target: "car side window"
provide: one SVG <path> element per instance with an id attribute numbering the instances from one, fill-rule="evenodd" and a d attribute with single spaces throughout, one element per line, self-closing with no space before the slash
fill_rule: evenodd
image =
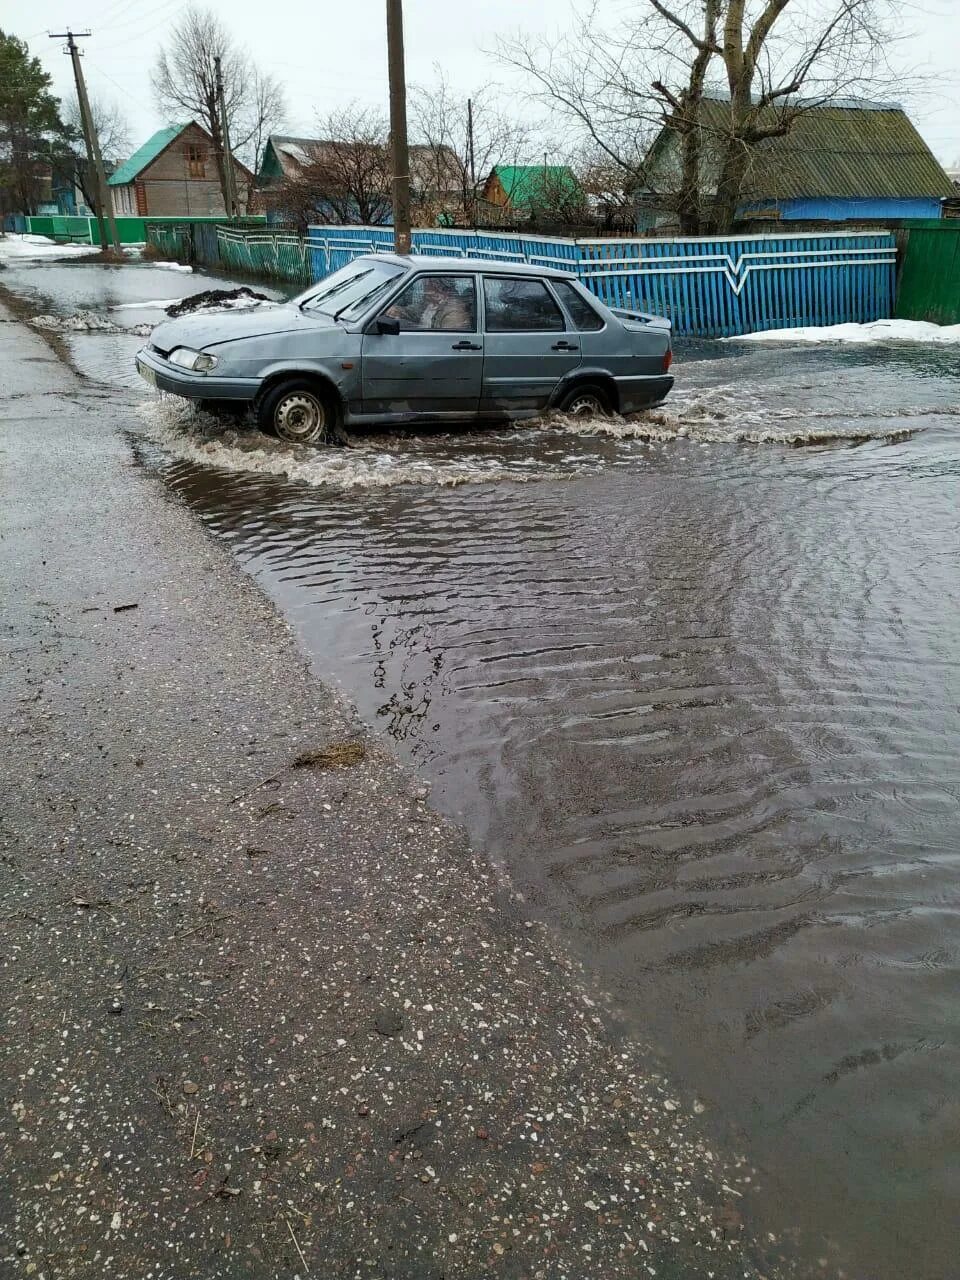
<path id="1" fill-rule="evenodd" d="M 383 313 L 383 317 L 398 320 L 402 332 L 433 331 L 460 332 L 475 332 L 477 327 L 476 283 L 473 276 L 436 275 L 422 275 L 417 277 L 406 287 Z"/>
<path id="2" fill-rule="evenodd" d="M 594 331 L 604 328 L 604 321 L 572 283 L 554 280 L 552 284 L 578 331 Z"/>
<path id="3" fill-rule="evenodd" d="M 487 332 L 562 331 L 567 327 L 564 317 L 542 280 L 527 278 L 485 277 L 484 282 L 485 309 L 486 315 L 485 325 Z"/>

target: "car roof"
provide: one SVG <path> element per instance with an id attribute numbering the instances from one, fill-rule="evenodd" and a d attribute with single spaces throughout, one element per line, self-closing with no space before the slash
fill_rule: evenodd
<path id="1" fill-rule="evenodd" d="M 539 266 L 522 262 L 501 261 L 483 258 L 422 255 L 399 255 L 394 252 L 363 256 L 380 258 L 414 270 L 467 271 L 498 275 L 532 275 L 538 277 L 569 278 L 574 274 L 572 269 L 568 272 L 553 267 Z"/>

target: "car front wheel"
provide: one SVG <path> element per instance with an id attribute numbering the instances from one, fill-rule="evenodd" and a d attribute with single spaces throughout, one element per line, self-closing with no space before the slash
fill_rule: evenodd
<path id="1" fill-rule="evenodd" d="M 290 443 L 310 445 L 341 443 L 345 441 L 340 407 L 333 395 L 326 392 L 310 379 L 291 379 L 278 384 L 263 396 L 258 407 L 258 424 L 262 430 Z"/>
<path id="2" fill-rule="evenodd" d="M 604 388 L 593 384 L 583 384 L 574 388 L 562 397 L 558 406 L 561 411 L 570 415 L 589 417 L 607 416 L 611 413 L 610 399 Z"/>

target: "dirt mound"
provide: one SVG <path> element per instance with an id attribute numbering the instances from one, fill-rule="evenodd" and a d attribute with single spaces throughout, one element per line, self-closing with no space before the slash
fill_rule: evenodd
<path id="1" fill-rule="evenodd" d="M 174 318 L 204 310 L 220 310 L 233 307 L 241 308 L 273 302 L 267 296 L 244 286 L 231 290 L 217 289 L 206 290 L 190 296 L 165 309 L 169 317 Z"/>

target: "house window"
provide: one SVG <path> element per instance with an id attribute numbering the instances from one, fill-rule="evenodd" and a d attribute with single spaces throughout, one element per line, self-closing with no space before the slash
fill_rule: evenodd
<path id="1" fill-rule="evenodd" d="M 197 144 L 188 144 L 187 153 L 189 174 L 190 178 L 205 178 L 205 172 L 206 150 L 204 146 Z"/>

